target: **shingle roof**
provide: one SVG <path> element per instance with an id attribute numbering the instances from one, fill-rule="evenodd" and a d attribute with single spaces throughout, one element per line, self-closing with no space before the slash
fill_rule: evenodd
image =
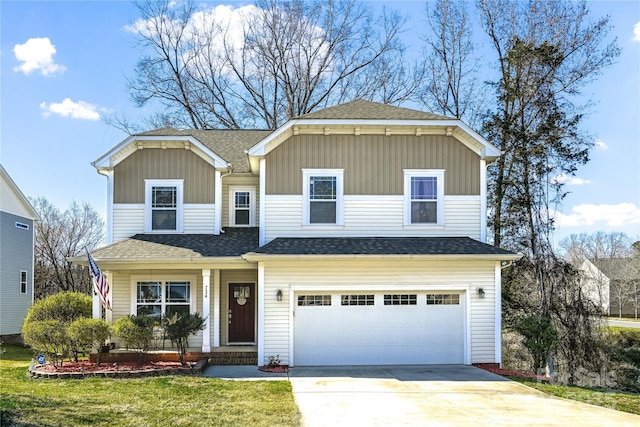
<path id="1" fill-rule="evenodd" d="M 483 243 L 467 237 L 414 237 L 398 238 L 372 237 L 370 238 L 277 238 L 253 252 L 259 254 L 282 255 L 496 255 L 497 259 L 501 256 L 510 256 L 517 255 L 512 252 Z"/>
<path id="2" fill-rule="evenodd" d="M 93 251 L 92 255 L 96 260 L 105 259 L 144 259 L 155 260 L 185 258 L 212 257 L 236 257 L 255 249 L 258 245 L 258 228 L 227 228 L 221 235 L 203 234 L 139 234 L 121 241 Z"/>
<path id="3" fill-rule="evenodd" d="M 603 258 L 590 260 L 604 275 L 613 280 L 619 280 L 628 278 L 629 273 L 628 269 L 629 265 L 632 261 L 632 258 L 627 258 L 617 257 L 615 258 Z"/>
<path id="4" fill-rule="evenodd" d="M 454 118 L 438 115 L 432 113 L 389 105 L 363 100 L 356 100 L 309 113 L 296 117 L 298 119 L 346 119 L 383 120 L 455 120 Z"/>
<path id="5" fill-rule="evenodd" d="M 235 172 L 242 173 L 251 171 L 244 151 L 247 150 L 255 145 L 271 133 L 273 131 L 257 130 L 233 130 L 211 129 L 193 129 L 181 130 L 169 127 L 163 128 L 137 134 L 135 136 L 192 136 L 208 148 L 233 166 Z"/>

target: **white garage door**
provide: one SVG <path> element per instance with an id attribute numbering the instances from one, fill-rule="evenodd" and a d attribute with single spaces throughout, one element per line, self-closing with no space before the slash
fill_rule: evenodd
<path id="1" fill-rule="evenodd" d="M 352 292 L 326 293 L 309 291 L 296 293 L 294 300 L 294 363 L 298 366 L 332 365 L 455 364 L 464 363 L 464 294 L 452 292 L 378 292 L 372 293 Z"/>

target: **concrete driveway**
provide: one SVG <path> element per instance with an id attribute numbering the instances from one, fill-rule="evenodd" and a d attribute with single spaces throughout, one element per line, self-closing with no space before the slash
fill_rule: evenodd
<path id="1" fill-rule="evenodd" d="M 304 425 L 308 427 L 325 426 L 527 426 L 640 426 L 640 416 L 550 396 L 474 367 L 455 365 L 428 366 L 291 368 L 289 374 L 296 402 L 302 414 Z"/>

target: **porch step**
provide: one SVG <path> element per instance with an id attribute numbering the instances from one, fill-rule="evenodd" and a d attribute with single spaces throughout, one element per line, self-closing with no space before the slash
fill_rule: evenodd
<path id="1" fill-rule="evenodd" d="M 208 365 L 257 365 L 257 352 L 249 351 L 226 351 L 224 352 L 220 352 L 210 353 L 208 359 Z"/>

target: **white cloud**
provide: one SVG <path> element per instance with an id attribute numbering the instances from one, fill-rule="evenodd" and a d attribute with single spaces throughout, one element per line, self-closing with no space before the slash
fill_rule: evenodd
<path id="1" fill-rule="evenodd" d="M 69 117 L 74 119 L 89 120 L 99 120 L 100 116 L 96 106 L 86 102 L 82 101 L 75 102 L 68 98 L 65 98 L 61 103 L 51 103 L 47 105 L 44 101 L 40 104 L 40 108 L 44 110 L 43 115 L 46 117 L 56 114 L 65 117 Z"/>
<path id="2" fill-rule="evenodd" d="M 595 148 L 603 151 L 608 149 L 608 145 L 603 141 L 599 139 L 597 139 L 594 144 Z"/>
<path id="3" fill-rule="evenodd" d="M 554 178 L 554 182 L 570 185 L 583 185 L 591 183 L 591 181 L 590 180 L 582 179 L 582 178 L 567 176 L 569 175 L 562 173 L 564 174 L 559 175 Z"/>
<path id="4" fill-rule="evenodd" d="M 640 224 L 640 208 L 632 203 L 625 202 L 614 205 L 607 205 L 583 204 L 575 206 L 571 209 L 571 213 L 567 214 L 559 212 L 555 212 L 556 225 L 567 227 L 590 226 L 598 223 L 602 223 L 608 226 L 620 227 L 625 225 Z"/>
<path id="5" fill-rule="evenodd" d="M 63 73 L 67 69 L 62 65 L 56 64 L 53 57 L 56 52 L 55 46 L 51 42 L 49 38 L 30 38 L 23 44 L 19 44 L 15 45 L 13 50 L 17 60 L 22 63 L 18 66 L 14 67 L 14 71 L 18 72 L 22 72 L 26 75 L 30 75 L 33 71 L 38 71 L 45 76 Z"/>
<path id="6" fill-rule="evenodd" d="M 634 26 L 634 37 L 631 39 L 635 41 L 640 41 L 640 22 L 637 22 Z"/>

